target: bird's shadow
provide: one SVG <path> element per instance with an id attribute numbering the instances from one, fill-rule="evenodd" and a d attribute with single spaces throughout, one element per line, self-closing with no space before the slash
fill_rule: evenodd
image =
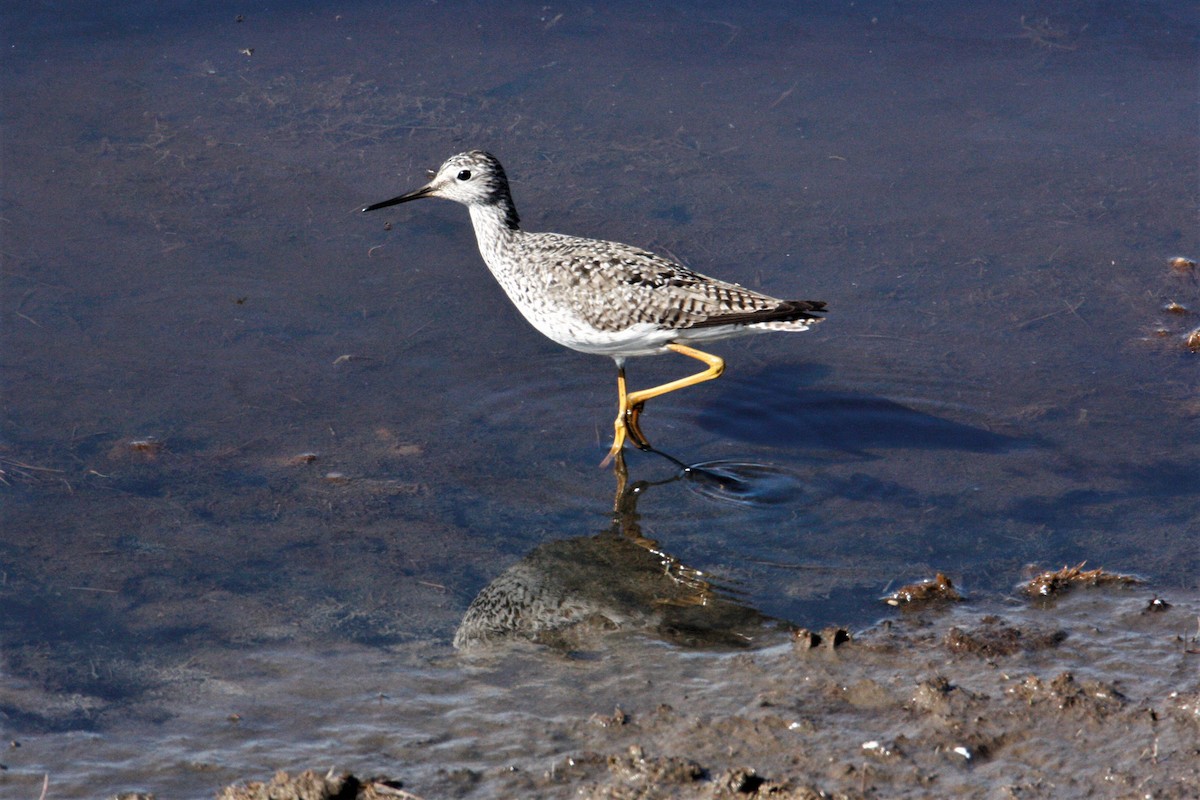
<path id="1" fill-rule="evenodd" d="M 856 392 L 813 388 L 811 384 L 821 375 L 823 367 L 800 364 L 771 366 L 731 384 L 699 415 L 698 425 L 722 437 L 756 444 L 807 449 L 823 449 L 864 455 L 875 450 L 892 449 L 949 450 L 983 453 L 1001 453 L 1039 445 L 1035 439 L 994 432 L 983 427 L 949 419 L 885 398 Z M 930 400 L 931 408 L 939 403 Z"/>

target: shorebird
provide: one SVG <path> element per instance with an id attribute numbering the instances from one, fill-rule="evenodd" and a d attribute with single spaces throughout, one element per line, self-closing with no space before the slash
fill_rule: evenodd
<path id="1" fill-rule="evenodd" d="M 423 187 L 361 209 L 367 212 L 422 198 L 439 197 L 467 205 L 483 260 L 517 309 L 538 331 L 559 344 L 578 351 L 609 356 L 617 363 L 619 407 L 612 446 L 602 467 L 620 453 L 628 436 L 640 450 L 651 449 L 638 420 L 645 404 L 649 399 L 720 377 L 725 362 L 717 356 L 694 348 L 690 345 L 765 331 L 802 331 L 821 321 L 826 302 L 782 300 L 701 274 L 652 252 L 625 244 L 553 233 L 535 233 L 521 230 L 506 174 L 498 160 L 488 152 L 472 150 L 449 157 Z M 669 351 L 697 359 L 708 366 L 701 372 L 647 389 L 627 392 L 624 366 L 628 357 L 655 355 Z"/>

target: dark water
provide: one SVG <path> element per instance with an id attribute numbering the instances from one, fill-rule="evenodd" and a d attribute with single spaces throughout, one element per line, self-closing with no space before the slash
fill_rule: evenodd
<path id="1" fill-rule="evenodd" d="M 346 698 L 409 697 L 410 724 L 365 715 L 363 736 L 420 737 L 482 698 L 449 644 L 473 597 L 508 568 L 535 554 L 557 587 L 563 541 L 596 558 L 595 536 L 620 538 L 632 523 L 685 586 L 712 582 L 737 610 L 717 626 L 749 637 L 757 615 L 804 625 L 868 625 L 888 612 L 877 600 L 892 584 L 946 571 L 974 597 L 1003 596 L 1034 566 L 1086 562 L 1143 576 L 1161 591 L 1194 591 L 1200 563 L 1200 368 L 1184 337 L 1200 327 L 1198 274 L 1167 262 L 1198 256 L 1197 11 L 1187 3 L 1061 3 L 1023 17 L 1008 4 L 878 3 L 730 10 L 720 5 L 352 4 L 341 5 L 29 4 L 3 11 L 3 418 L 0 561 L 4 735 L 27 743 L 0 758 L 23 788 L 51 772 L 64 798 L 143 788 L 189 797 L 286 765 L 359 759 L 290 722 L 298 702 L 325 705 L 330 727 L 347 725 Z M 659 482 L 613 527 L 614 475 L 595 468 L 607 448 L 616 396 L 612 362 L 561 350 L 524 324 L 482 266 L 462 207 L 436 202 L 360 216 L 359 207 L 416 186 L 448 154 L 490 148 L 506 163 L 524 226 L 632 242 L 775 295 L 828 300 L 830 320 L 810 333 L 723 342 L 724 379 L 650 404 L 644 429 L 667 454 L 713 470 L 681 481 L 669 460 L 632 453 L 629 480 Z M 672 647 L 731 644 L 694 621 L 653 615 L 628 623 Z M 667 356 L 630 365 L 635 388 L 674 378 L 693 366 Z M 261 710 L 238 734 L 204 741 L 248 705 Z M 169 758 L 149 757 L 144 738 L 170 730 Z M 629 597 L 658 596 L 656 585 L 637 582 Z"/>

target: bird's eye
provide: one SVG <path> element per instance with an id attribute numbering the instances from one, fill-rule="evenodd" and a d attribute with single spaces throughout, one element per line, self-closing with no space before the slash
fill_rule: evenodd
<path id="1" fill-rule="evenodd" d="M 461 181 L 465 181 L 470 179 L 472 174 L 469 170 L 462 170 L 457 174 L 457 179 Z"/>

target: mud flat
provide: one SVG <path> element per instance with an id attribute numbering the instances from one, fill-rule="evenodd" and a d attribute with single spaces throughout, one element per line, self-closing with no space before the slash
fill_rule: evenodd
<path id="1" fill-rule="evenodd" d="M 1146 591 L 1123 588 L 1077 589 L 1048 601 L 1016 601 L 988 609 L 961 602 L 907 613 L 846 638 L 838 631 L 798 632 L 791 641 L 756 652 L 697 657 L 612 633 L 573 653 L 498 647 L 464 657 L 503 674 L 532 659 L 542 680 L 556 670 L 574 670 L 602 645 L 614 649 L 599 658 L 612 663 L 592 683 L 592 694 L 616 701 L 593 712 L 538 721 L 521 712 L 506 736 L 538 753 L 552 740 L 556 757 L 504 760 L 504 764 L 481 769 L 447 766 L 432 772 L 400 762 L 386 780 L 321 770 L 227 787 L 222 799 L 306 797 L 583 797 L 587 798 L 854 797 L 1194 797 L 1200 795 L 1200 660 L 1196 598 L 1171 603 Z"/>

